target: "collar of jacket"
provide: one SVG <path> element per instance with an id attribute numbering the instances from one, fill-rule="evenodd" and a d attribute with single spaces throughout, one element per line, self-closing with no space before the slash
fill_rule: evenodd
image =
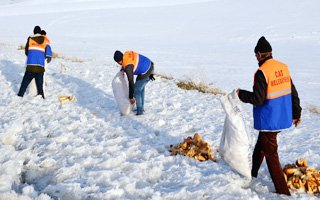
<path id="1" fill-rule="evenodd" d="M 270 56 L 267 57 L 263 60 L 259 62 L 259 67 L 263 65 L 266 61 L 273 58 L 271 54 Z"/>

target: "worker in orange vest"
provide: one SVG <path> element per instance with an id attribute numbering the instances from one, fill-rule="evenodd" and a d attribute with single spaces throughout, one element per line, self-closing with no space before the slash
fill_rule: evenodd
<path id="1" fill-rule="evenodd" d="M 45 38 L 45 36 L 41 35 L 41 29 L 39 26 L 35 26 L 34 31 L 34 35 L 29 37 L 28 38 L 25 49 L 25 53 L 27 57 L 27 65 L 25 73 L 19 90 L 18 95 L 19 96 L 23 97 L 26 90 L 32 79 L 35 79 L 36 84 L 37 88 L 38 94 L 45 98 L 43 90 L 43 77 L 45 70 L 45 58 L 49 64 L 51 60 L 52 56 L 51 46 Z"/>
<path id="2" fill-rule="evenodd" d="M 30 90 L 29 88 L 29 93 L 34 94 L 32 95 L 37 95 L 38 93 L 36 85 L 35 79 L 32 79 L 31 83 L 29 84 Z M 45 41 L 49 47 L 50 45 L 50 41 L 45 30 L 41 30 L 41 35 L 44 36 Z M 46 76 L 46 75 L 44 72 L 43 77 L 43 93 L 45 97 Z M 51 61 L 51 57 L 48 57 L 47 59 L 47 63 L 50 63 Z M 47 66 L 45 62 L 45 70 L 47 70 L 46 66 Z"/>
<path id="3" fill-rule="evenodd" d="M 142 115 L 144 111 L 144 107 L 145 87 L 150 80 L 154 80 L 153 74 L 154 70 L 154 65 L 152 61 L 148 58 L 144 56 L 133 51 L 127 51 L 123 53 L 117 50 L 114 54 L 114 60 L 123 67 L 120 69 L 125 72 L 127 76 L 129 84 L 129 99 L 131 104 L 136 103 L 137 110 L 136 115 Z M 136 81 L 134 84 L 134 75 L 137 75 Z"/>
<path id="4" fill-rule="evenodd" d="M 41 30 L 41 35 L 45 37 L 45 41 L 48 42 L 46 43 L 50 45 L 50 41 L 45 30 Z"/>
<path id="5" fill-rule="evenodd" d="M 300 102 L 297 91 L 292 81 L 287 65 L 272 58 L 272 47 L 263 35 L 258 41 L 254 51 L 259 64 L 259 68 L 256 72 L 254 78 L 253 92 L 239 89 L 237 91 L 239 97 L 242 102 L 253 104 L 254 128 L 260 132 L 254 149 L 252 163 L 253 161 L 251 173 L 252 177 L 257 177 L 259 169 L 265 156 L 266 158 L 267 166 L 277 193 L 281 194 L 290 195 L 285 178 L 284 177 L 280 163 L 277 150 L 277 135 L 281 130 L 289 128 L 293 124 L 297 127 L 301 121 L 301 111 Z"/>

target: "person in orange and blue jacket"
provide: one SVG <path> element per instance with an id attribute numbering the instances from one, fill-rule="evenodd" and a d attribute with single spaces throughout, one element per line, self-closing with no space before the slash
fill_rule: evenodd
<path id="1" fill-rule="evenodd" d="M 257 177 L 259 169 L 265 156 L 269 172 L 277 193 L 281 194 L 290 195 L 285 178 L 283 174 L 279 159 L 278 153 L 277 134 L 282 130 L 289 128 L 293 124 L 297 127 L 301 121 L 301 111 L 300 102 L 297 91 L 292 81 L 287 65 L 272 58 L 272 47 L 263 35 L 258 41 L 254 50 L 256 57 L 259 62 L 259 68 L 255 74 L 254 79 L 253 92 L 238 89 L 237 92 L 241 102 L 253 104 L 254 129 L 259 130 L 259 135 L 254 150 L 252 158 L 252 169 L 251 173 L 252 177 Z"/>
<path id="2" fill-rule="evenodd" d="M 47 34 L 45 30 L 41 30 L 41 35 L 45 37 L 45 41 L 50 47 L 50 41 L 48 37 L 47 38 Z"/>
<path id="3" fill-rule="evenodd" d="M 50 41 L 45 30 L 41 30 L 41 35 L 45 37 L 45 41 L 49 47 L 51 47 L 50 42 Z M 45 90 L 46 82 L 45 84 L 46 78 L 45 74 L 44 73 L 43 80 L 43 92 L 45 95 Z M 48 57 L 47 60 L 47 64 L 48 63 L 51 61 L 50 59 L 52 59 Z M 49 62 L 48 61 L 49 60 L 50 60 Z M 46 67 L 45 68 L 46 70 Z"/>
<path id="4" fill-rule="evenodd" d="M 38 94 L 45 98 L 43 90 L 43 77 L 45 70 L 45 58 L 49 64 L 52 58 L 52 52 L 51 47 L 46 38 L 46 36 L 41 35 L 41 29 L 39 26 L 35 26 L 34 31 L 34 35 L 29 37 L 28 38 L 25 48 L 25 54 L 27 57 L 27 65 L 25 73 L 19 90 L 18 95 L 19 96 L 23 97 L 26 90 L 33 78 L 35 78 Z"/>
<path id="5" fill-rule="evenodd" d="M 154 70 L 154 65 L 152 61 L 148 58 L 144 56 L 133 51 L 127 51 L 123 53 L 117 50 L 114 54 L 114 60 L 122 66 L 122 70 L 126 73 L 128 79 L 129 85 L 129 99 L 131 104 L 136 103 L 137 109 L 136 115 L 142 115 L 144 111 L 144 107 L 145 87 L 150 80 L 154 80 L 153 74 Z M 136 81 L 134 84 L 134 75 L 137 75 Z"/>

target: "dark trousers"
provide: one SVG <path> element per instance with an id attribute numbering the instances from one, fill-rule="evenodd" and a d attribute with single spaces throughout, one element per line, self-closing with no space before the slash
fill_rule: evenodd
<path id="1" fill-rule="evenodd" d="M 253 162 L 252 167 L 251 175 L 256 178 L 258 174 L 258 171 L 263 161 L 264 157 L 266 157 L 267 166 L 273 182 L 277 193 L 282 194 L 290 195 L 290 193 L 286 183 L 280 163 L 277 150 L 278 149 L 277 140 L 277 134 L 280 132 L 259 132 L 259 134 L 257 142 L 253 153 L 252 162 Z"/>
<path id="2" fill-rule="evenodd" d="M 38 73 L 30 72 L 26 71 L 23 78 L 20 89 L 18 95 L 19 96 L 23 97 L 24 94 L 28 86 L 32 80 L 34 78 L 35 78 L 36 86 L 38 91 L 38 95 L 41 95 L 44 99 L 43 86 L 43 77 L 44 73 Z"/>

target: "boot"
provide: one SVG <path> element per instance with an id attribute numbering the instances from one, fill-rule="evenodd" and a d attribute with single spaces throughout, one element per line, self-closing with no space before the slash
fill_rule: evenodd
<path id="1" fill-rule="evenodd" d="M 137 111 L 136 115 L 143 115 L 143 109 L 141 107 L 137 107 Z"/>

